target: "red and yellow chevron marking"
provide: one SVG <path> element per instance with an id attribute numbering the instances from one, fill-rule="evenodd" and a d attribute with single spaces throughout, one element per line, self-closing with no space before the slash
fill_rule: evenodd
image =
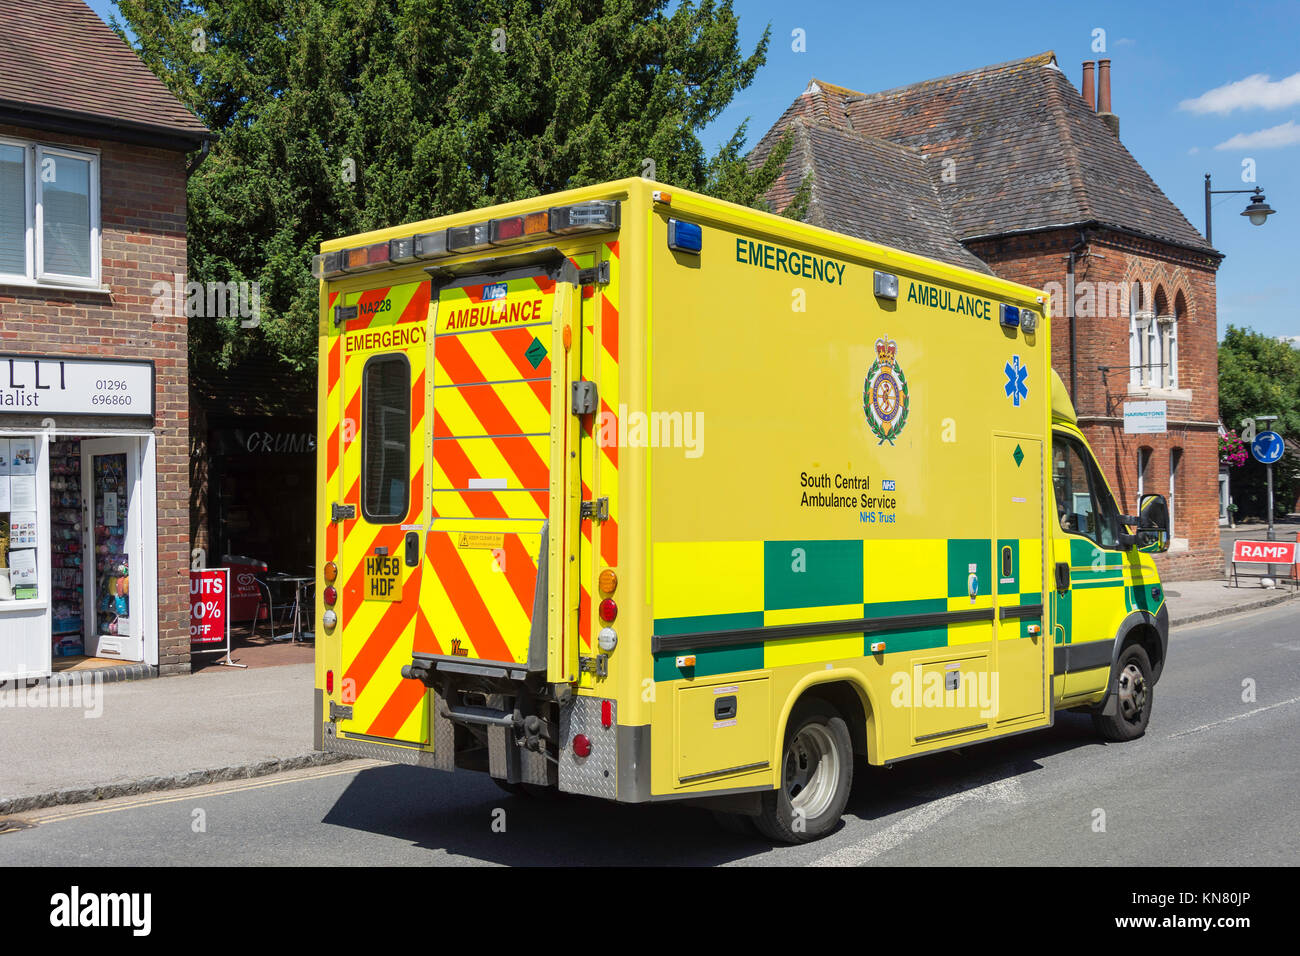
<path id="1" fill-rule="evenodd" d="M 429 744 L 428 694 L 422 682 L 401 679 L 401 667 L 410 662 L 417 632 L 425 630 L 419 610 L 422 567 L 403 567 L 402 599 L 393 602 L 364 600 L 364 558 L 383 547 L 391 556 L 404 553 L 404 525 L 422 525 L 425 521 L 425 434 L 428 426 L 426 348 L 420 323 L 428 315 L 429 283 L 424 281 L 348 294 L 344 304 L 360 306 L 357 318 L 350 321 L 331 345 L 342 350 L 338 382 L 330 387 L 330 407 L 343 410 L 329 437 L 333 450 L 327 451 L 327 480 L 347 504 L 355 506 L 355 518 L 342 522 L 339 562 L 342 690 L 343 703 L 353 705 L 353 718 L 340 724 L 341 731 L 425 744 Z M 402 521 L 389 524 L 371 524 L 361 513 L 361 465 L 363 445 L 362 385 L 364 364 L 373 356 L 403 353 L 410 364 L 409 508 Z M 416 327 L 416 334 L 348 338 L 358 332 L 382 332 L 403 325 Z M 326 380 L 336 376 L 331 363 Z"/>
<path id="2" fill-rule="evenodd" d="M 427 536 L 421 604 L 429 622 L 428 634 L 417 634 L 417 642 L 436 639 L 440 653 L 522 664 L 527 657 L 541 544 L 541 527 L 549 511 L 553 282 L 539 276 L 509 280 L 506 295 L 484 300 L 485 284 L 448 289 L 440 294 L 435 325 L 433 384 L 433 467 L 431 477 L 431 516 L 437 523 Z"/>

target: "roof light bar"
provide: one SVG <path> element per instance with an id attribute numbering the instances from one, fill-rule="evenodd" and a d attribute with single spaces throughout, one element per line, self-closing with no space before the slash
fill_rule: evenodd
<path id="1" fill-rule="evenodd" d="M 414 238 L 414 252 L 417 258 L 426 259 L 449 255 L 447 240 L 446 229 L 431 233 L 418 234 Z"/>
<path id="2" fill-rule="evenodd" d="M 312 275 L 318 279 L 326 279 L 388 266 L 482 250 L 497 246 L 535 241 L 545 236 L 614 231 L 620 225 L 620 203 L 612 200 L 593 200 L 474 223 L 318 255 L 312 258 Z"/>
<path id="3" fill-rule="evenodd" d="M 567 206 L 553 207 L 549 210 L 549 228 L 552 233 L 561 235 L 584 232 L 610 231 L 619 228 L 619 203 L 611 200 L 595 200 Z"/>
<path id="4" fill-rule="evenodd" d="M 540 211 L 517 216 L 490 220 L 490 241 L 495 245 L 507 244 L 527 241 L 546 234 L 549 230 L 549 217 L 547 211 Z"/>
<path id="5" fill-rule="evenodd" d="M 414 237 L 404 237 L 396 239 L 389 240 L 389 258 L 392 263 L 408 263 L 416 260 L 414 245 Z"/>
<path id="6" fill-rule="evenodd" d="M 490 247 L 490 223 L 486 221 L 462 226 L 448 227 L 446 240 L 448 251 L 455 252 L 477 251 Z"/>

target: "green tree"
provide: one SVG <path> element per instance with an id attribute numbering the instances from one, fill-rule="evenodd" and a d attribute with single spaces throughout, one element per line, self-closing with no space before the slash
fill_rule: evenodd
<path id="1" fill-rule="evenodd" d="M 669 11 L 669 0 L 119 0 L 118 33 L 132 40 L 143 61 L 218 135 L 209 155 L 189 181 L 189 274 L 194 281 L 256 281 L 261 293 L 261 325 L 241 330 L 238 319 L 191 321 L 191 362 L 196 371 L 231 370 L 247 355 L 273 353 L 297 370 L 314 365 L 317 288 L 309 273 L 309 259 L 323 239 L 647 172 L 651 160 L 657 180 L 756 206 L 789 152 L 788 140 L 759 169 L 747 169 L 742 154 L 745 126 L 715 155 L 707 157 L 698 135 L 752 80 L 765 59 L 770 31 L 744 56 L 731 0 L 684 0 Z"/>
<path id="2" fill-rule="evenodd" d="M 1230 325 L 1219 347 L 1219 394 L 1220 418 L 1225 428 L 1241 431 L 1244 420 L 1259 415 L 1278 415 L 1278 420 L 1268 425 L 1291 441 L 1300 440 L 1300 352 L 1287 343 L 1267 335 Z M 1242 468 L 1231 470 L 1232 496 L 1239 509 L 1238 516 L 1266 517 L 1266 469 L 1251 457 Z M 1285 514 L 1294 510 L 1300 489 L 1300 461 L 1289 451 L 1274 468 L 1275 514 Z"/>

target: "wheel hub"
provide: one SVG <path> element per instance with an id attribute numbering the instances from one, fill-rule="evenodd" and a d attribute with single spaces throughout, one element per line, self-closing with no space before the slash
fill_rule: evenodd
<path id="1" fill-rule="evenodd" d="M 1131 722 L 1136 722 L 1140 719 L 1147 700 L 1148 691 L 1146 680 L 1139 667 L 1133 663 L 1129 663 L 1120 673 L 1118 681 L 1118 691 L 1119 705 L 1124 718 Z"/>
<path id="2" fill-rule="evenodd" d="M 787 750 L 784 769 L 784 787 L 792 808 L 801 813 L 805 820 L 816 818 L 826 811 L 832 801 L 840 774 L 839 757 L 827 729 L 814 724 L 802 728 L 792 740 Z"/>

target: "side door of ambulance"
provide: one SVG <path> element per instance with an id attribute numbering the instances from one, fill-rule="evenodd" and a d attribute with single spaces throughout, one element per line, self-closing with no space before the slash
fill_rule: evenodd
<path id="1" fill-rule="evenodd" d="M 422 749 L 430 744 L 429 696 L 422 681 L 402 679 L 401 668 L 409 663 L 421 618 L 419 607 L 421 562 L 428 505 L 425 488 L 428 372 L 426 363 L 430 281 L 426 280 L 389 285 L 380 278 L 364 289 L 343 294 L 339 312 L 342 355 L 339 403 L 341 456 L 336 500 L 342 502 L 338 583 L 339 601 L 341 696 L 345 708 L 338 731 L 346 737 L 394 741 Z"/>
<path id="2" fill-rule="evenodd" d="M 997 597 L 996 649 L 994 671 L 997 676 L 997 722 L 1003 723 L 1042 714 L 1047 710 L 1048 639 L 1045 626 L 1047 618 L 1043 597 L 1044 486 L 1042 440 L 1022 435 L 998 434 L 994 435 L 994 508 L 995 534 L 994 575 Z"/>
<path id="3" fill-rule="evenodd" d="M 1111 653 L 1116 632 L 1127 613 L 1124 554 L 1119 544 L 1118 510 L 1087 447 L 1075 437 L 1057 431 L 1053 437 L 1052 476 L 1058 526 L 1054 531 L 1053 554 L 1054 645 L 1058 662 L 1064 663 L 1064 676 L 1057 693 L 1066 699 L 1102 690 L 1108 678 Z"/>

